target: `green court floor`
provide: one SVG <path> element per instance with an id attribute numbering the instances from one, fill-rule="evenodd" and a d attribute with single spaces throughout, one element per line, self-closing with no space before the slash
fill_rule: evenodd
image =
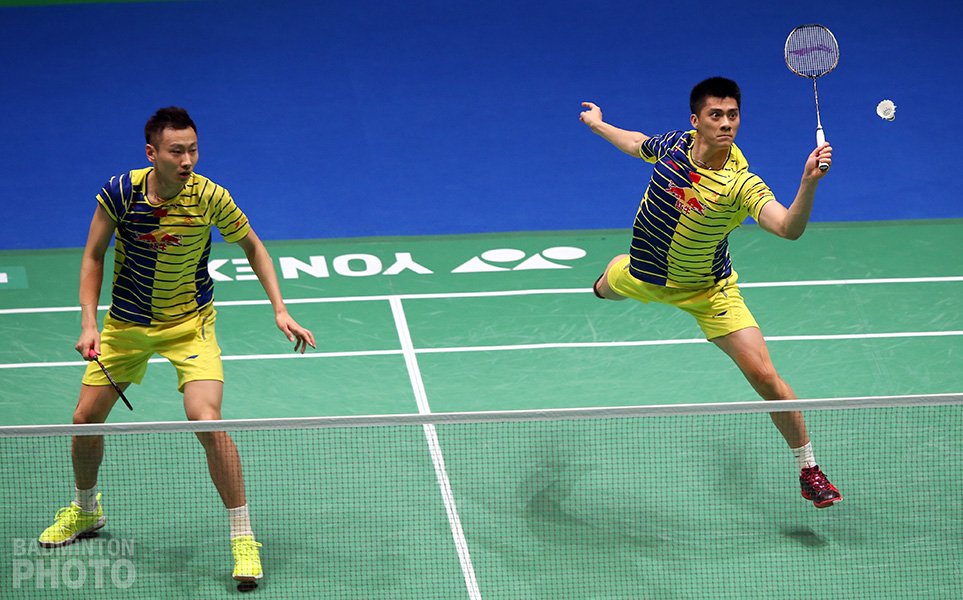
<path id="1" fill-rule="evenodd" d="M 963 512 L 959 502 L 962 412 L 950 407 L 816 411 L 808 416 L 817 456 L 847 499 L 831 510 L 817 511 L 799 497 L 792 458 L 763 414 L 540 423 L 437 425 L 437 437 L 478 586 L 471 590 L 422 426 L 236 433 L 268 574 L 256 598 L 811 598 L 815 579 L 847 598 L 949 598 L 962 596 Z M 748 401 L 756 398 L 739 373 L 684 314 L 662 306 L 600 302 L 588 290 L 606 262 L 628 244 L 625 230 L 416 238 L 329 240 L 268 243 L 292 314 L 317 335 L 319 348 L 307 356 L 293 356 L 237 247 L 216 244 L 212 257 L 218 305 L 217 333 L 226 361 L 225 418 L 400 414 Z M 750 226 L 733 233 L 730 246 L 746 300 L 763 329 L 777 368 L 802 399 L 963 392 L 963 221 L 812 225 L 800 242 L 785 242 Z M 202 450 L 190 434 L 110 437 L 102 477 L 110 521 L 96 542 L 133 540 L 137 579 L 123 597 L 232 597 L 225 517 L 206 473 Z M 78 331 L 76 279 L 80 252 L 74 249 L 0 253 L 0 403 L 3 425 L 69 424 L 83 366 L 73 347 Z M 69 449 L 65 438 L 0 438 L 4 506 L 29 505 L 17 519 L 2 522 L 2 540 L 10 540 L 11 560 L 39 560 L 34 554 L 18 554 L 71 495 Z M 117 406 L 110 422 L 183 420 L 173 369 L 161 362 L 151 365 L 144 383 L 128 390 L 135 412 Z M 12 585 L 16 564 L 0 565 L 0 587 L 8 597 L 60 597 L 52 591 Z M 118 588 L 97 589 L 88 583 L 71 594 L 105 598 Z"/>
<path id="2" fill-rule="evenodd" d="M 239 261 L 243 255 L 237 247 L 216 244 L 211 260 L 217 275 L 218 335 L 226 360 L 225 418 L 244 418 L 417 412 L 388 296 L 399 296 L 433 412 L 586 406 L 596 404 L 628 405 L 752 400 L 752 391 L 723 354 L 700 340 L 700 332 L 686 315 L 665 306 L 599 302 L 588 288 L 612 255 L 625 250 L 626 231 L 452 237 L 300 241 L 269 244 L 291 313 L 317 335 L 318 350 L 303 358 L 288 354 L 290 344 L 276 329 L 261 288 Z M 963 323 L 963 223 L 956 221 L 812 226 L 800 241 L 787 243 L 751 226 L 733 233 L 731 246 L 745 298 L 767 336 L 776 366 L 801 398 L 934 393 L 963 389 L 960 364 Z M 76 283 L 80 250 L 0 252 L 0 273 L 11 273 L 0 289 L 0 402 L 7 425 L 69 422 L 83 365 L 73 348 L 79 329 Z M 151 366 L 144 383 L 129 390 L 137 411 L 112 414 L 112 420 L 176 420 L 184 416 L 171 367 L 162 363 Z M 450 273 L 473 259 L 498 250 L 517 250 L 516 260 L 482 262 L 501 271 Z M 562 248 L 582 250 L 582 258 L 547 260 L 522 270 L 512 269 L 547 250 Z M 642 390 L 632 374 L 646 377 Z M 520 295 L 478 295 L 512 291 Z M 398 274 L 383 274 L 397 264 Z"/>

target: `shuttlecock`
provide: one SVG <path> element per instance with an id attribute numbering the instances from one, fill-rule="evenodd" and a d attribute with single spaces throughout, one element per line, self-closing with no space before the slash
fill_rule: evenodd
<path id="1" fill-rule="evenodd" d="M 876 110 L 877 115 L 884 120 L 891 121 L 895 120 L 896 106 L 891 100 L 885 99 L 878 103 Z"/>

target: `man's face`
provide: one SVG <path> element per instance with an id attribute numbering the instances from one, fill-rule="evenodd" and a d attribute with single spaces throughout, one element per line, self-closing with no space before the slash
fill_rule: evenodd
<path id="1" fill-rule="evenodd" d="M 191 128 L 181 129 L 165 128 L 161 133 L 156 145 L 147 144 L 147 157 L 154 164 L 156 177 L 164 184 L 176 184 L 184 185 L 189 179 L 198 159 L 198 145 L 196 132 Z"/>
<path id="2" fill-rule="evenodd" d="M 735 98 L 726 98 L 708 97 L 699 115 L 692 115 L 690 119 L 693 126 L 703 140 L 712 146 L 723 147 L 731 146 L 738 130 L 740 123 L 740 111 Z"/>

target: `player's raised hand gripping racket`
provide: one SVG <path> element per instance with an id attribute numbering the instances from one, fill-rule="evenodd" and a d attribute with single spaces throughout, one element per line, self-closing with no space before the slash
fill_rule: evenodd
<path id="1" fill-rule="evenodd" d="M 108 380 L 111 385 L 119 395 L 129 410 L 133 411 L 132 405 L 130 403 L 119 386 L 105 367 L 99 360 L 96 352 L 92 348 L 87 355 L 96 362 Z"/>
<path id="2" fill-rule="evenodd" d="M 800 76 L 812 79 L 815 99 L 817 122 L 816 137 L 817 147 L 825 143 L 825 137 L 820 118 L 818 93 L 816 83 L 818 78 L 829 73 L 837 66 L 839 58 L 839 48 L 835 37 L 828 28 L 817 24 L 808 24 L 797 27 L 790 32 L 785 44 L 785 61 L 790 70 Z M 824 171 L 829 168 L 829 163 L 819 162 L 819 168 Z"/>

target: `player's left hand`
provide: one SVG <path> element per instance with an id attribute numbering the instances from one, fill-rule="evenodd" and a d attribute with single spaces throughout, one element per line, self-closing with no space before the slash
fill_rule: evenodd
<path id="1" fill-rule="evenodd" d="M 591 102 L 582 102 L 581 105 L 585 110 L 580 113 L 580 121 L 591 128 L 598 125 L 603 122 L 602 112 L 599 106 Z"/>
<path id="2" fill-rule="evenodd" d="M 825 143 L 815 149 L 808 157 L 805 165 L 803 179 L 819 180 L 829 172 L 829 169 L 824 171 L 819 168 L 820 162 L 832 165 L 832 147 L 827 143 Z"/>
<path id="3" fill-rule="evenodd" d="M 295 343 L 294 352 L 304 353 L 309 345 L 316 350 L 315 339 L 311 331 L 300 326 L 288 312 L 283 312 L 276 315 L 276 322 L 278 327 L 286 336 L 288 340 Z"/>

